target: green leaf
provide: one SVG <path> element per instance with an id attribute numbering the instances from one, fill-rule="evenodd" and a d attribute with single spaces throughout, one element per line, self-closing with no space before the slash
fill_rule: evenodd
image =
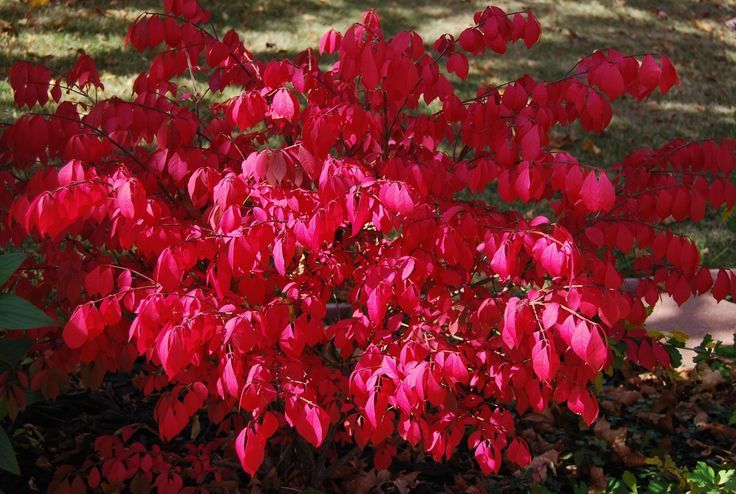
<path id="1" fill-rule="evenodd" d="M 671 489 L 673 486 L 673 481 L 669 479 L 664 478 L 660 476 L 650 479 L 647 487 L 647 494 L 665 494 L 673 491 Z M 680 492 L 678 489 L 676 492 Z"/>
<path id="2" fill-rule="evenodd" d="M 7 339 L 0 340 L 0 361 L 3 363 L 8 364 L 11 368 L 16 366 L 28 352 L 33 344 L 33 340 L 22 338 L 24 339 L 15 339 L 11 340 Z"/>
<path id="3" fill-rule="evenodd" d="M 550 490 L 548 488 L 541 484 L 537 484 L 530 490 L 531 494 L 552 494 Z"/>
<path id="4" fill-rule="evenodd" d="M 589 489 L 589 488 L 588 484 L 582 481 L 579 482 L 573 486 L 573 494 L 587 494 Z"/>
<path id="5" fill-rule="evenodd" d="M 29 302 L 13 294 L 0 294 L 0 328 L 8 330 L 19 329 L 30 329 L 53 325 L 54 321 L 46 314 Z"/>
<path id="6" fill-rule="evenodd" d="M 736 470 L 728 469 L 730 470 L 720 470 L 718 473 L 718 485 L 723 485 L 733 480 L 736 474 Z"/>
<path id="7" fill-rule="evenodd" d="M 688 482 L 691 484 L 691 488 L 711 486 L 715 483 L 715 470 L 706 463 L 702 461 L 699 461 L 693 471 L 687 476 Z"/>
<path id="8" fill-rule="evenodd" d="M 46 400 L 41 392 L 39 391 L 28 390 L 26 393 L 26 405 L 29 406 L 35 403 L 38 403 Z"/>
<path id="9" fill-rule="evenodd" d="M 27 256 L 21 253 L 12 253 L 8 254 L 0 255 L 0 285 L 3 285 L 17 269 Z"/>
<path id="10" fill-rule="evenodd" d="M 0 468 L 16 475 L 20 475 L 20 470 L 13 447 L 4 429 L 0 427 Z"/>
<path id="11" fill-rule="evenodd" d="M 638 494 L 637 483 L 636 477 L 629 471 L 625 471 L 622 476 L 622 479 L 624 483 L 628 488 L 632 494 Z"/>
<path id="12" fill-rule="evenodd" d="M 626 489 L 621 480 L 616 478 L 609 478 L 607 483 L 606 492 L 608 494 L 618 494 L 622 492 L 626 492 Z"/>
<path id="13" fill-rule="evenodd" d="M 672 369 L 679 367 L 682 363 L 682 355 L 678 349 L 674 346 L 665 346 L 670 356 L 671 364 Z"/>

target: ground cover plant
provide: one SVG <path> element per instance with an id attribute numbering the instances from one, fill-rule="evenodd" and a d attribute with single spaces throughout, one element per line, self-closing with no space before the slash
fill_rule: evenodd
<path id="1" fill-rule="evenodd" d="M 208 24 L 210 13 L 192 0 L 166 0 L 163 13 L 144 13 L 131 24 L 125 42 L 153 60 L 134 81 L 130 99 L 98 97 L 104 86 L 92 58 L 82 53 L 63 74 L 29 62 L 15 63 L 8 74 L 16 106 L 27 109 L 2 132 L 2 243 L 34 254 L 8 286 L 67 324 L 25 334 L 34 341 L 27 363 L 5 372 L 2 393 L 11 420 L 27 405 L 26 388 L 53 400 L 72 387 L 97 389 L 104 383 L 151 398 L 130 406 L 149 411 L 151 422 L 120 423 L 126 413 L 114 415 L 118 432 L 87 437 L 72 455 L 76 463 L 55 470 L 51 490 L 79 492 L 128 484 L 133 492 L 234 489 L 247 473 L 255 483 L 302 474 L 300 486 L 324 487 L 346 463 L 359 457 L 384 471 L 407 450 L 439 462 L 467 453 L 484 475 L 507 473 L 533 462 L 527 437 L 517 432 L 518 420 L 562 406 L 592 426 L 601 411 L 592 386 L 605 370 L 633 364 L 650 370 L 671 365 L 677 349 L 647 334 L 642 325 L 662 290 L 681 303 L 694 294 L 710 293 L 720 301 L 736 293 L 736 274 L 721 269 L 714 280 L 692 241 L 671 231 L 672 222 L 701 221 L 708 211 L 735 207 L 736 189 L 731 181 L 736 143 L 731 139 L 668 142 L 658 148 L 635 150 L 608 170 L 578 159 L 550 143 L 551 130 L 577 123 L 587 132 L 602 132 L 612 120 L 612 102 L 624 96 L 639 101 L 679 86 L 677 71 L 666 56 L 600 50 L 583 59 L 560 79 L 540 82 L 528 76 L 503 84 L 479 87 L 474 96 L 462 100 L 454 87 L 468 76 L 470 59 L 487 51 L 503 55 L 512 42 L 531 47 L 540 39 L 541 25 L 530 11 L 506 12 L 494 6 L 479 10 L 461 32 L 424 41 L 413 31 L 384 37 L 377 11 L 367 11 L 343 33 L 328 30 L 317 49 L 307 49 L 288 59 L 257 60 L 232 30 L 220 37 Z M 519 204 L 546 203 L 550 216 L 527 217 L 516 211 Z M 624 266 L 645 279 L 632 294 L 622 288 Z M 490 188 L 505 205 L 500 207 L 483 199 Z"/>

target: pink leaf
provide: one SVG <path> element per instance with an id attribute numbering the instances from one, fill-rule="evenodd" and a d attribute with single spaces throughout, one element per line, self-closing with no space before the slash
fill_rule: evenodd
<path id="1" fill-rule="evenodd" d="M 597 402 L 594 397 L 591 396 L 588 390 L 579 386 L 577 386 L 571 389 L 569 397 L 567 401 L 568 408 L 575 414 L 582 416 L 587 425 L 591 425 L 597 417 L 599 412 L 599 408 Z"/>
<path id="2" fill-rule="evenodd" d="M 545 341 L 540 339 L 535 345 L 532 350 L 532 358 L 533 370 L 540 380 L 544 381 L 548 381 L 554 378 L 559 366 L 559 359 L 553 347 Z"/>
<path id="3" fill-rule="evenodd" d="M 262 464 L 265 457 L 265 448 L 266 442 L 260 435 L 256 434 L 249 428 L 244 428 L 238 435 L 235 441 L 235 447 L 237 455 L 245 472 L 253 477 Z"/>
<path id="4" fill-rule="evenodd" d="M 305 439 L 316 448 L 320 446 L 326 437 L 329 428 L 330 420 L 329 414 L 325 410 L 318 406 L 305 405 L 305 415 L 303 420 L 297 420 L 297 431 L 301 428 L 300 432 Z"/>
<path id="5" fill-rule="evenodd" d="M 125 218 L 132 219 L 139 217 L 144 213 L 146 200 L 145 196 L 145 192 L 137 180 L 131 179 L 124 182 L 117 190 L 116 198 L 117 206 L 121 213 Z"/>
<path id="6" fill-rule="evenodd" d="M 280 239 L 276 239 L 274 242 L 273 251 L 274 264 L 278 272 L 281 276 L 285 276 L 286 272 L 285 261 L 283 252 L 282 243 Z"/>
<path id="7" fill-rule="evenodd" d="M 600 330 L 598 328 L 594 328 L 591 332 L 586 351 L 586 357 L 585 359 L 589 366 L 595 371 L 601 370 L 605 364 L 608 356 L 608 350 L 600 334 Z"/>
<path id="8" fill-rule="evenodd" d="M 580 321 L 576 326 L 571 341 L 570 345 L 574 352 L 583 360 L 587 362 L 587 350 L 591 335 L 590 331 L 587 325 L 584 321 Z"/>
<path id="9" fill-rule="evenodd" d="M 223 370 L 222 378 L 224 385 L 225 389 L 231 397 L 238 397 L 240 393 L 240 387 L 237 378 L 233 369 L 232 360 L 231 358 L 227 358 L 227 361 Z"/>
<path id="10" fill-rule="evenodd" d="M 329 29 L 323 36 L 320 43 L 320 54 L 325 54 L 323 53 L 331 54 L 338 50 L 342 39 L 342 35 L 338 32 L 333 29 Z"/>
<path id="11" fill-rule="evenodd" d="M 164 290 L 169 291 L 175 291 L 177 288 L 181 277 L 181 273 L 174 257 L 171 253 L 169 249 L 165 249 L 159 256 L 154 273 L 154 279 L 161 284 Z"/>
<path id="12" fill-rule="evenodd" d="M 283 119 L 290 122 L 294 120 L 296 113 L 298 109 L 298 105 L 289 91 L 284 88 L 277 90 L 273 97 L 270 107 L 269 115 L 273 120 Z"/>
<path id="13" fill-rule="evenodd" d="M 81 347 L 83 344 L 99 335 L 104 329 L 103 322 L 98 310 L 94 305 L 83 305 L 76 308 L 71 317 L 65 326 L 62 335 L 65 342 L 69 348 L 74 349 Z"/>
<path id="14" fill-rule="evenodd" d="M 504 318 L 502 330 L 502 338 L 505 344 L 510 348 L 515 348 L 519 343 L 519 336 L 517 332 L 517 317 L 516 310 L 519 300 L 517 297 L 512 297 L 508 302 L 504 312 Z"/>

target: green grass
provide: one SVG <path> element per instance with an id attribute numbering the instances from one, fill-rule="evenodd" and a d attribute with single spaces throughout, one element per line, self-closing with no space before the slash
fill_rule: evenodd
<path id="1" fill-rule="evenodd" d="M 639 104 L 628 99 L 616 102 L 614 120 L 605 134 L 589 136 L 599 152 L 586 143 L 579 128 L 563 129 L 560 140 L 582 160 L 599 164 L 613 164 L 634 148 L 658 146 L 673 138 L 703 139 L 718 136 L 736 136 L 734 117 L 736 98 L 736 32 L 726 26 L 725 21 L 736 15 L 736 0 L 534 0 L 495 2 L 508 11 L 529 7 L 538 15 L 543 27 L 542 42 L 528 52 L 523 46 L 515 46 L 504 56 L 485 56 L 471 63 L 471 77 L 459 87 L 467 97 L 481 84 L 501 83 L 527 73 L 538 79 L 558 79 L 583 56 L 608 46 L 626 53 L 664 53 L 673 60 L 682 77 L 682 90 Z M 108 95 L 127 95 L 134 77 L 147 66 L 147 57 L 123 47 L 127 26 L 140 12 L 160 10 L 160 2 L 152 0 L 78 0 L 54 1 L 35 10 L 17 0 L 0 0 L 0 67 L 6 68 L 22 58 L 44 63 L 59 72 L 68 69 L 82 50 L 96 59 Z M 213 13 L 212 23 L 220 34 L 234 27 L 251 51 L 263 58 L 291 56 L 306 46 L 317 46 L 322 33 L 330 26 L 342 31 L 370 6 L 377 8 L 385 31 L 390 34 L 405 29 L 416 29 L 430 45 L 442 32 L 458 33 L 472 21 L 472 14 L 487 4 L 477 0 L 411 1 L 299 0 L 201 0 Z M 736 237 L 726 229 L 721 219 L 713 216 L 697 228 L 688 230 L 702 247 L 705 258 L 721 265 L 736 265 Z M 7 81 L 0 82 L 0 121 L 9 122 L 18 116 Z"/>

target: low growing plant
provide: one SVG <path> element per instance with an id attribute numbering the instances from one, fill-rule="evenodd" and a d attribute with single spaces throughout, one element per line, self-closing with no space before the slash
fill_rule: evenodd
<path id="1" fill-rule="evenodd" d="M 316 487 L 345 459 L 369 447 L 377 469 L 389 468 L 402 442 L 422 449 L 438 463 L 467 447 L 485 474 L 498 473 L 503 461 L 523 467 L 532 459 L 527 443 L 515 433 L 515 417 L 559 403 L 591 425 L 599 411 L 590 384 L 620 357 L 649 369 L 670 364 L 669 350 L 643 329 L 649 309 L 665 291 L 679 303 L 708 291 L 719 301 L 736 293 L 736 274 L 722 269 L 714 280 L 691 241 L 670 231 L 673 222 L 702 220 L 709 209 L 734 206 L 735 140 L 674 141 L 657 148 L 636 150 L 611 167 L 585 162 L 550 146 L 550 130 L 578 122 L 586 132 L 603 132 L 612 120 L 612 102 L 626 95 L 639 101 L 680 84 L 675 68 L 666 56 L 628 56 L 609 48 L 583 59 L 558 81 L 537 81 L 528 75 L 499 86 L 479 88 L 475 96 L 462 101 L 454 85 L 468 75 L 470 58 L 489 52 L 503 54 L 511 42 L 532 46 L 540 39 L 540 24 L 530 11 L 507 13 L 494 6 L 479 11 L 460 36 L 444 35 L 427 45 L 415 31 L 384 37 L 377 12 L 370 10 L 344 32 L 328 31 L 317 50 L 308 48 L 291 59 L 258 61 L 232 30 L 221 37 L 206 24 L 211 14 L 193 0 L 164 0 L 164 13 L 141 15 L 129 28 L 126 41 L 135 50 L 154 54 L 149 69 L 135 79 L 130 100 L 96 97 L 104 89 L 93 60 L 83 54 L 65 74 L 55 75 L 45 67 L 20 61 L 9 70 L 16 103 L 29 111 L 1 132 L 2 242 L 31 242 L 38 256 L 39 279 L 15 278 L 16 289 L 69 322 L 37 332 L 28 384 L 53 399 L 74 375 L 93 388 L 110 372 L 130 371 L 143 394 L 159 396 L 153 413 L 163 443 L 178 437 L 191 424 L 207 421 L 214 432 L 175 457 L 128 442 L 131 432 L 99 439 L 83 469 L 62 471 L 54 481 L 74 489 L 100 488 L 101 482 L 155 483 L 160 492 L 196 491 L 202 482 L 222 475 L 209 461 L 232 444 L 245 472 L 254 477 L 264 463 L 279 466 L 277 452 L 299 447 Z M 633 294 L 625 289 L 619 264 L 622 257 L 642 280 Z M 519 204 L 548 203 L 550 215 L 528 218 L 514 209 Z M 494 206 L 483 198 L 490 189 L 509 207 Z"/>
<path id="2" fill-rule="evenodd" d="M 48 326 L 55 322 L 49 316 L 26 300 L 11 293 L 0 292 L 0 330 L 4 331 L 13 330 L 26 330 Z M 5 391 L 13 391 L 23 396 L 23 391 L 19 381 L 12 376 L 14 370 L 23 359 L 34 342 L 27 338 L 0 339 L 0 382 Z M 12 444 L 5 429 L 0 426 L 0 469 L 19 475 L 20 471 Z M 25 254 L 17 253 L 0 254 L 0 287 L 6 284 L 13 274 L 19 268 L 26 258 Z M 15 411 L 10 408 L 6 397 L 0 400 L 0 420 L 4 419 L 10 413 Z"/>

